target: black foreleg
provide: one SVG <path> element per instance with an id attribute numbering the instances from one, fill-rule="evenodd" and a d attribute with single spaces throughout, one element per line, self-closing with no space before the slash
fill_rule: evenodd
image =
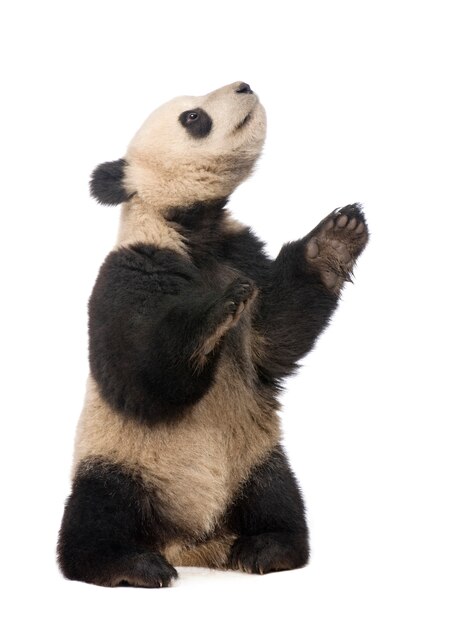
<path id="1" fill-rule="evenodd" d="M 362 211 L 358 205 L 350 205 L 329 215 L 303 239 L 285 245 L 271 266 L 267 279 L 263 284 L 255 321 L 257 333 L 257 344 L 256 357 L 258 370 L 264 382 L 274 382 L 289 374 L 294 370 L 299 359 L 309 352 L 318 337 L 327 325 L 337 305 L 344 281 L 349 280 L 356 259 L 368 241 L 368 233 Z"/>
<path id="2" fill-rule="evenodd" d="M 150 423 L 182 415 L 185 408 L 199 400 L 212 383 L 224 336 L 237 322 L 256 292 L 251 280 L 238 276 L 227 286 L 207 283 L 192 264 L 180 255 L 141 244 L 130 249 L 122 249 L 110 254 L 102 267 L 89 303 L 89 352 L 91 371 L 105 400 L 114 408 L 128 417 Z"/>
<path id="3" fill-rule="evenodd" d="M 312 272 L 305 257 L 305 242 L 301 240 L 284 246 L 272 266 L 268 280 L 262 289 L 254 325 L 256 329 L 259 349 L 257 353 L 257 366 L 263 381 L 270 382 L 281 379 L 294 371 L 298 361 L 310 351 L 316 340 L 328 323 L 338 301 L 338 296 L 325 287 L 318 272 Z"/>

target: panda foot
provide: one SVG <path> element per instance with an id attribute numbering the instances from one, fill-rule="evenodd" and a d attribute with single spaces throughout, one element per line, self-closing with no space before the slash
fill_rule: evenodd
<path id="1" fill-rule="evenodd" d="M 236 540 L 231 549 L 230 560 L 230 567 L 247 573 L 262 574 L 278 571 L 294 569 L 302 567 L 308 562 L 308 545 L 307 538 L 287 533 L 276 532 L 249 536 L 241 536 Z"/>
<path id="2" fill-rule="evenodd" d="M 306 257 L 311 266 L 319 270 L 323 282 L 327 288 L 337 293 L 346 281 L 351 281 L 353 267 L 357 258 L 363 250 L 368 240 L 368 231 L 365 219 L 361 208 L 357 203 L 337 210 L 328 215 L 309 235 L 306 247 Z"/>
<path id="3" fill-rule="evenodd" d="M 155 553 L 145 553 L 126 558 L 123 562 L 115 564 L 104 578 L 97 580 L 88 581 L 103 586 L 113 587 L 120 586 L 126 586 L 152 588 L 168 587 L 178 576 L 177 572 L 166 560 L 163 556 Z"/>

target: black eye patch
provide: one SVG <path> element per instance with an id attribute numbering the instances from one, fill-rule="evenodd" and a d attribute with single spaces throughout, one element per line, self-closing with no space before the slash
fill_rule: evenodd
<path id="1" fill-rule="evenodd" d="M 192 137 L 198 139 L 206 137 L 211 131 L 213 123 L 212 119 L 208 114 L 208 113 L 201 108 L 197 108 L 195 109 L 186 111 L 181 114 L 178 119 Z"/>

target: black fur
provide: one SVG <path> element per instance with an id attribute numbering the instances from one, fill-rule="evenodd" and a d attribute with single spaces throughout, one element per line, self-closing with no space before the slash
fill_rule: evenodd
<path id="1" fill-rule="evenodd" d="M 183 112 L 179 117 L 180 122 L 191 136 L 196 139 L 206 138 L 211 131 L 213 124 L 213 120 L 205 110 L 201 108 L 197 108 Z"/>
<path id="2" fill-rule="evenodd" d="M 298 365 L 298 361 L 310 351 L 317 338 L 327 325 L 337 305 L 338 297 L 329 291 L 323 284 L 319 273 L 312 272 L 305 257 L 306 240 L 302 239 L 285 245 L 269 268 L 265 279 L 261 285 L 262 289 L 261 300 L 262 305 L 258 310 L 255 324 L 261 334 L 266 337 L 266 345 L 261 359 L 257 361 L 257 367 L 262 381 L 268 384 L 279 386 L 280 380 L 294 372 Z"/>
<path id="3" fill-rule="evenodd" d="M 272 571 L 300 568 L 307 563 L 309 556 L 309 545 L 304 504 L 297 482 L 282 448 L 278 446 L 264 463 L 257 467 L 247 481 L 227 516 L 225 523 L 230 530 L 239 536 L 232 547 L 230 557 L 230 568 L 241 569 L 255 573 L 266 573 Z"/>
<path id="4" fill-rule="evenodd" d="M 321 279 L 319 272 L 313 271 L 305 257 L 305 249 L 311 233 L 302 239 L 285 245 L 274 262 L 264 253 L 264 245 L 249 228 L 231 234 L 224 231 L 223 219 L 225 200 L 221 200 L 216 203 L 199 203 L 189 208 L 173 210 L 170 216 L 187 239 L 191 255 L 196 266 L 202 268 L 213 262 L 221 266 L 231 266 L 254 281 L 260 291 L 254 322 L 254 327 L 259 334 L 266 336 L 266 349 L 262 354 L 263 358 L 256 362 L 257 369 L 263 382 L 277 386 L 280 380 L 295 371 L 298 362 L 313 346 L 317 338 L 327 325 L 337 305 L 338 297 L 327 289 Z"/>
<path id="5" fill-rule="evenodd" d="M 72 493 L 66 504 L 58 545 L 58 560 L 63 573 L 67 578 L 105 586 L 114 586 L 124 584 L 151 587 L 167 586 L 177 575 L 176 571 L 157 551 L 157 547 L 166 543 L 173 534 L 180 535 L 176 528 L 161 517 L 156 502 L 156 494 L 148 491 L 139 477 L 132 475 L 121 467 L 98 459 L 81 464 L 74 480 Z"/>
<path id="6" fill-rule="evenodd" d="M 192 357 L 200 345 L 225 319 L 230 312 L 226 306 L 233 285 L 251 281 L 260 289 L 251 323 L 257 337 L 267 337 L 255 359 L 257 391 L 268 389 L 272 401 L 283 378 L 295 370 L 298 361 L 310 350 L 318 336 L 328 323 L 339 298 L 324 286 L 319 273 L 312 270 L 304 255 L 307 238 L 285 245 L 273 262 L 263 253 L 263 245 L 249 229 L 231 234 L 223 227 L 224 201 L 195 205 L 189 210 L 174 210 L 170 217 L 188 240 L 191 261 L 172 251 L 142 244 L 112 252 L 103 264 L 89 303 L 89 346 L 91 371 L 108 403 L 126 416 L 150 423 L 182 415 L 185 410 L 204 395 L 213 381 L 222 347 L 235 344 L 241 335 L 241 325 L 233 329 L 200 366 Z M 231 358 L 238 358 L 231 349 Z"/>
<path id="7" fill-rule="evenodd" d="M 216 349 L 210 352 L 200 367 L 193 357 L 199 347 L 233 311 L 230 302 L 237 306 L 242 298 L 248 297 L 252 283 L 237 273 L 227 281 L 213 271 L 203 272 L 174 252 L 140 244 L 111 253 L 103 264 L 89 303 L 89 353 L 91 372 L 98 383 L 103 396 L 111 406 L 128 416 L 150 423 L 170 417 L 182 415 L 183 411 L 202 397 L 212 382 L 220 351 Z M 244 283 L 250 287 L 244 291 Z"/>
<path id="8" fill-rule="evenodd" d="M 90 184 L 90 191 L 92 196 L 100 203 L 106 205 L 117 205 L 130 199 L 135 194 L 129 194 L 124 187 L 124 170 L 127 164 L 126 159 L 120 159 L 115 161 L 103 163 L 96 167 L 91 176 Z"/>
<path id="9" fill-rule="evenodd" d="M 259 239 L 248 228 L 233 232 L 224 219 L 226 199 L 171 210 L 167 218 L 185 238 L 189 256 L 141 243 L 111 253 L 103 264 L 89 303 L 89 345 L 91 372 L 107 402 L 127 417 L 153 425 L 160 420 L 182 419 L 187 410 L 209 390 L 222 356 L 234 363 L 248 385 L 271 406 L 275 406 L 282 379 L 292 373 L 328 323 L 339 297 L 327 287 L 306 254 L 308 242 L 321 225 L 302 239 L 285 245 L 274 261 L 268 258 Z M 72 494 L 66 507 L 59 543 L 59 562 L 66 577 L 108 585 L 126 583 L 147 586 L 167 585 L 177 574 L 157 551 L 172 537 L 182 538 L 182 532 L 160 516 L 156 494 L 148 491 L 141 478 L 103 461 L 82 465 L 75 479 Z M 280 446 L 250 476 L 226 513 L 221 527 L 239 535 L 231 550 L 229 566 L 253 572 L 265 572 L 304 566 L 309 556 L 308 536 L 302 499 L 295 478 Z M 201 359 L 196 358 L 200 348 L 251 296 L 255 288 L 259 292 L 250 309 L 250 319 L 229 329 Z M 359 206 L 345 207 L 345 214 L 364 220 Z M 244 341 L 255 342 L 245 357 Z"/>

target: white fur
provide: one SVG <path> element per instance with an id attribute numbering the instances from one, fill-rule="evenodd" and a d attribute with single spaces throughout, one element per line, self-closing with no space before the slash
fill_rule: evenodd
<path id="1" fill-rule="evenodd" d="M 138 241 L 144 241 L 183 251 L 182 239 L 174 232 L 167 233 L 168 226 L 163 218 L 164 209 L 190 205 L 198 201 L 204 201 L 229 196 L 242 181 L 249 176 L 262 149 L 266 132 L 266 117 L 264 109 L 255 94 L 236 93 L 239 82 L 221 88 L 204 96 L 195 97 L 185 96 L 177 98 L 161 106 L 150 115 L 130 143 L 125 158 L 127 162 L 124 184 L 128 193 L 135 194 L 131 201 L 123 205 L 118 245 L 125 245 Z M 192 138 L 179 121 L 180 113 L 200 107 L 204 109 L 213 120 L 212 130 L 204 139 Z M 237 128 L 249 114 L 249 120 L 241 129 Z"/>

